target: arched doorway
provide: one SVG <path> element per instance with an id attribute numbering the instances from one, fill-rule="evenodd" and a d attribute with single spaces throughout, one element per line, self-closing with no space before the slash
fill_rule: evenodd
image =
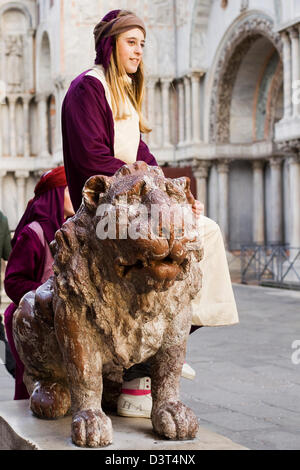
<path id="1" fill-rule="evenodd" d="M 283 70 L 281 58 L 281 46 L 280 37 L 275 33 L 272 21 L 264 16 L 258 17 L 253 14 L 250 15 L 232 27 L 226 36 L 215 67 L 215 74 L 213 83 L 209 133 L 210 141 L 218 145 L 225 145 L 234 151 L 234 157 L 230 158 L 228 182 L 229 187 L 228 210 L 228 245 L 231 250 L 239 249 L 241 245 L 254 242 L 274 241 L 274 215 L 271 201 L 274 185 L 270 184 L 273 168 L 269 168 L 272 155 L 275 123 L 283 117 Z M 254 166 L 256 173 L 262 177 L 254 179 Z M 261 160 L 260 168 L 254 163 Z M 275 241 L 282 241 L 282 228 L 280 238 Z M 285 175 L 281 168 L 281 178 Z M 283 191 L 283 184 L 279 190 Z M 276 170 L 278 176 L 278 164 Z"/>

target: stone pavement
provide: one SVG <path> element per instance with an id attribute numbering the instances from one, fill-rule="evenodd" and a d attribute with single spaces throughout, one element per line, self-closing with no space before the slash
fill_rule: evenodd
<path id="1" fill-rule="evenodd" d="M 240 317 L 240 324 L 229 327 L 203 328 L 190 335 L 186 360 L 195 369 L 197 374 L 194 381 L 182 379 L 181 390 L 181 399 L 197 413 L 201 428 L 200 441 L 206 440 L 206 448 L 221 448 L 228 445 L 236 449 L 235 443 L 251 449 L 300 449 L 300 364 L 292 363 L 292 356 L 300 363 L 300 292 L 235 284 L 234 288 Z M 0 401 L 10 400 L 12 395 L 12 380 L 3 371 L 4 367 L 0 365 Z M 299 339 L 299 354 L 292 347 L 292 343 Z M 147 431 L 147 420 L 139 420 L 145 433 Z M 123 425 L 132 426 L 126 418 Z M 222 440 L 222 435 L 234 442 Z M 214 432 L 210 434 L 204 430 Z"/>
<path id="2" fill-rule="evenodd" d="M 223 435 L 251 449 L 300 449 L 300 292 L 235 284 L 234 289 L 241 323 L 230 327 L 203 328 L 193 333 L 189 338 L 187 361 L 196 371 L 197 375 L 193 382 L 182 380 L 182 398 L 196 413 L 200 421 L 200 425 Z M 299 340 L 297 349 L 292 349 L 292 342 Z M 295 360 L 298 364 L 292 363 L 292 353 Z"/>

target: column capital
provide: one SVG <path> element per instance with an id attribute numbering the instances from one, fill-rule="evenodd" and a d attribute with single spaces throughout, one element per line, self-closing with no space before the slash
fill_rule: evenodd
<path id="1" fill-rule="evenodd" d="M 263 160 L 254 160 L 253 159 L 252 164 L 254 170 L 259 170 L 263 169 L 263 168 L 265 161 Z"/>
<path id="2" fill-rule="evenodd" d="M 290 35 L 291 39 L 298 39 L 299 41 L 299 31 L 298 27 L 292 27 L 288 29 L 288 31 Z"/>
<path id="3" fill-rule="evenodd" d="M 147 78 L 146 84 L 147 88 L 154 88 L 158 80 L 159 80 L 158 77 L 154 76 L 151 76 Z"/>
<path id="4" fill-rule="evenodd" d="M 230 160 L 219 160 L 217 163 L 217 167 L 218 173 L 228 173 L 229 171 L 229 166 Z"/>
<path id="5" fill-rule="evenodd" d="M 207 178 L 208 176 L 208 172 L 211 165 L 211 162 L 204 160 L 202 160 L 194 159 L 191 165 L 193 173 L 196 178 Z"/>
<path id="6" fill-rule="evenodd" d="M 0 170 L 0 178 L 2 178 L 6 176 L 7 175 L 7 171 L 5 170 Z"/>
<path id="7" fill-rule="evenodd" d="M 295 155 L 291 155 L 288 157 L 288 161 L 289 165 L 291 165 L 296 164 L 296 165 L 300 164 L 300 154 L 293 154 Z"/>
<path id="8" fill-rule="evenodd" d="M 200 70 L 194 70 L 189 73 L 189 77 L 190 77 L 192 81 L 193 83 L 193 81 L 198 82 L 200 78 L 204 75 L 204 71 Z"/>
<path id="9" fill-rule="evenodd" d="M 25 170 L 16 170 L 15 172 L 15 176 L 17 179 L 28 178 L 29 176 L 29 171 Z"/>
<path id="10" fill-rule="evenodd" d="M 173 80 L 173 78 L 171 77 L 162 77 L 161 76 L 160 81 L 163 85 L 170 85 L 170 84 Z"/>
<path id="11" fill-rule="evenodd" d="M 11 94 L 11 93 L 7 96 L 8 100 L 8 103 L 10 107 L 14 107 L 19 96 L 15 94 Z"/>
<path id="12" fill-rule="evenodd" d="M 46 100 L 51 93 L 45 92 L 38 92 L 40 93 L 36 93 L 35 96 L 37 102 L 46 101 Z"/>
<path id="13" fill-rule="evenodd" d="M 280 35 L 283 42 L 284 43 L 288 45 L 290 45 L 290 36 L 288 31 L 287 30 L 283 30 L 285 31 L 280 32 Z"/>
<path id="14" fill-rule="evenodd" d="M 22 96 L 23 103 L 24 105 L 28 105 L 30 101 L 32 98 L 32 96 L 27 94 L 26 94 Z"/>
<path id="15" fill-rule="evenodd" d="M 282 157 L 270 157 L 272 158 L 268 158 L 270 159 L 268 160 L 271 167 L 281 167 L 281 166 L 283 159 Z"/>
<path id="16" fill-rule="evenodd" d="M 63 90 L 65 88 L 66 84 L 66 78 L 61 75 L 58 75 L 54 78 L 53 83 L 54 81 L 54 86 L 58 88 L 59 89 Z"/>

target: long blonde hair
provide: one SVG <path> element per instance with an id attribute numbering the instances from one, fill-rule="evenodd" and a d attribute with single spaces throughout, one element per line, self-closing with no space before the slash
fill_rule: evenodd
<path id="1" fill-rule="evenodd" d="M 145 91 L 144 65 L 142 59 L 136 73 L 132 74 L 132 82 L 128 77 L 126 71 L 119 58 L 118 49 L 118 35 L 114 40 L 114 45 L 110 60 L 109 66 L 105 71 L 105 77 L 110 89 L 112 101 L 112 109 L 113 115 L 115 120 L 126 119 L 128 116 L 124 105 L 128 96 L 139 116 L 139 124 L 140 132 L 144 133 L 148 133 L 152 130 L 148 125 L 142 113 L 142 107 Z"/>

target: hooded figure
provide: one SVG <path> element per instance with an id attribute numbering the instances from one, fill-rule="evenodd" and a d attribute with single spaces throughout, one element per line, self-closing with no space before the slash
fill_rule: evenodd
<path id="1" fill-rule="evenodd" d="M 35 290 L 53 274 L 52 267 L 53 259 L 49 247 L 50 242 L 54 239 L 55 232 L 59 229 L 65 220 L 64 213 L 64 207 L 65 189 L 67 184 L 64 167 L 59 167 L 45 173 L 35 187 L 35 196 L 28 204 L 24 214 L 17 227 L 12 242 L 12 250 L 7 264 L 4 283 L 6 293 L 13 302 L 7 308 L 4 315 L 7 338 L 16 363 L 15 378 L 15 400 L 29 398 L 23 379 L 24 367 L 15 348 L 12 331 L 13 315 L 22 297 L 31 290 Z"/>

